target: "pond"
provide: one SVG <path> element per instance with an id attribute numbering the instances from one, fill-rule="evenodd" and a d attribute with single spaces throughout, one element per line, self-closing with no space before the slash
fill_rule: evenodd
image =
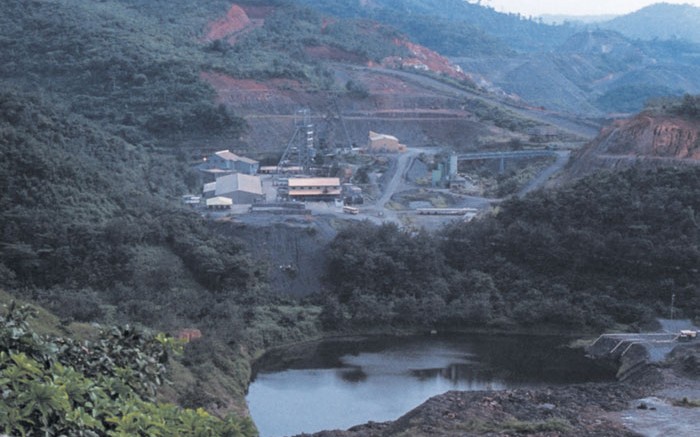
<path id="1" fill-rule="evenodd" d="M 366 337 L 331 340 L 287 348 L 267 354 L 256 363 L 254 378 L 249 388 L 247 400 L 252 417 L 258 427 L 261 437 L 278 437 L 331 429 L 345 429 L 365 422 L 394 420 L 433 396 L 451 390 L 485 390 L 614 380 L 614 370 L 585 357 L 583 351 L 566 347 L 571 339 L 558 336 L 492 335 L 455 334 L 405 337 Z"/>

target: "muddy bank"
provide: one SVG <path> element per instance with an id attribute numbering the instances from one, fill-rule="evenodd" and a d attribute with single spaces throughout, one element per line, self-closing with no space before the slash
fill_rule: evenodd
<path id="1" fill-rule="evenodd" d="M 523 434 L 549 436 L 567 435 L 588 436 L 632 436 L 637 435 L 618 422 L 605 416 L 610 412 L 624 409 L 631 400 L 643 394 L 643 390 L 628 384 L 591 384 L 543 389 L 521 389 L 500 391 L 460 392 L 449 392 L 432 398 L 420 406 L 393 422 L 371 423 L 354 427 L 346 431 L 325 431 L 313 435 L 317 437 L 359 437 L 408 435 L 412 436 L 519 435 Z"/>

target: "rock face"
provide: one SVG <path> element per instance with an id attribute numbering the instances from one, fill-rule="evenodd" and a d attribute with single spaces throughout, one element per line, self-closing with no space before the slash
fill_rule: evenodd
<path id="1" fill-rule="evenodd" d="M 630 120 L 617 122 L 611 127 L 605 129 L 599 138 L 596 148 L 599 154 L 624 155 L 642 157 L 654 157 L 700 160 L 700 145 L 698 131 L 700 127 L 698 123 L 678 118 L 656 117 L 641 115 Z"/>
<path id="2" fill-rule="evenodd" d="M 597 138 L 572 157 L 572 163 L 568 173 L 569 177 L 579 177 L 601 169 L 622 169 L 636 165 L 650 167 L 673 165 L 700 164 L 700 120 L 691 120 L 679 117 L 651 115 L 643 113 L 633 118 L 617 121 L 602 130 Z"/>

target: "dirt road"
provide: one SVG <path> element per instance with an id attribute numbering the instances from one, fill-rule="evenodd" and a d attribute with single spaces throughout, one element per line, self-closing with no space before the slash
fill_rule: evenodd
<path id="1" fill-rule="evenodd" d="M 528 193 L 544 186 L 553 175 L 563 169 L 570 157 L 570 151 L 557 151 L 557 160 L 543 171 L 518 192 L 518 197 L 523 197 Z"/>
<path id="2" fill-rule="evenodd" d="M 554 112 L 528 107 L 504 100 L 499 102 L 509 110 L 523 117 L 537 122 L 554 126 L 567 133 L 586 139 L 591 139 L 599 133 L 600 126 L 594 122 Z M 446 93 L 453 97 L 461 97 L 480 100 L 488 104 L 493 104 L 493 96 L 488 98 L 476 91 L 471 91 L 451 85 L 424 75 L 398 70 L 380 68 L 356 67 L 370 72 L 375 71 L 387 75 L 392 75 L 407 81 L 416 83 L 435 92 Z"/>

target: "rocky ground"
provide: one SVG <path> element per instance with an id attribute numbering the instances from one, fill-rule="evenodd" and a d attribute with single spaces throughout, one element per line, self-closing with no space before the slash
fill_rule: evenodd
<path id="1" fill-rule="evenodd" d="M 434 397 L 395 421 L 360 425 L 345 431 L 322 431 L 312 437 L 449 436 L 503 436 L 520 435 L 543 436 L 611 436 L 666 435 L 683 436 L 700 435 L 700 342 L 677 348 L 664 363 L 649 363 L 646 369 L 623 383 L 586 384 L 560 387 L 471 392 L 450 392 Z"/>

